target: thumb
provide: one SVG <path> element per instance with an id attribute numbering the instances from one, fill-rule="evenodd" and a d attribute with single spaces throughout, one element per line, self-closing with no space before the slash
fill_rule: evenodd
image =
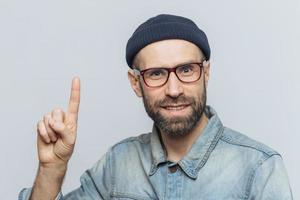
<path id="1" fill-rule="evenodd" d="M 68 129 L 68 127 L 62 122 L 52 120 L 54 119 L 49 119 L 49 123 L 51 127 L 54 131 L 54 132 L 60 136 L 64 144 L 68 146 L 73 146 L 75 142 L 75 137 L 76 137 L 73 133 L 72 135 L 72 131 Z"/>

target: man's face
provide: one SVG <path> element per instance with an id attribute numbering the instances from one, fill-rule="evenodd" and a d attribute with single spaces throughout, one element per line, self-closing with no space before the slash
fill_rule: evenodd
<path id="1" fill-rule="evenodd" d="M 205 79 L 208 78 L 208 66 L 206 66 L 202 72 L 201 77 L 198 81 L 191 83 L 182 83 L 172 71 L 167 82 L 167 83 L 161 87 L 155 88 L 148 87 L 140 77 L 135 88 L 134 89 L 138 96 L 142 96 L 145 108 L 148 115 L 154 122 L 161 132 L 175 137 L 185 135 L 191 132 L 197 125 L 203 113 L 206 103 L 206 86 Z M 171 68 L 180 64 L 189 63 L 202 62 L 204 58 L 203 54 L 197 46 L 189 42 L 182 40 L 165 40 L 159 42 L 153 43 L 147 46 L 140 51 L 137 56 L 135 62 L 138 66 L 140 70 L 156 67 L 164 67 Z"/>

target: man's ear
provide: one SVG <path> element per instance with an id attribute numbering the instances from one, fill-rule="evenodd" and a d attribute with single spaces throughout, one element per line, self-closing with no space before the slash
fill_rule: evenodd
<path id="1" fill-rule="evenodd" d="M 207 87 L 210 75 L 210 61 L 204 61 L 203 66 L 204 66 L 203 71 L 204 69 L 205 83 L 206 87 Z"/>
<path id="2" fill-rule="evenodd" d="M 130 82 L 131 86 L 135 93 L 138 97 L 142 97 L 141 87 L 139 81 L 139 77 L 135 75 L 133 70 L 131 69 L 129 69 L 128 72 L 128 78 Z"/>

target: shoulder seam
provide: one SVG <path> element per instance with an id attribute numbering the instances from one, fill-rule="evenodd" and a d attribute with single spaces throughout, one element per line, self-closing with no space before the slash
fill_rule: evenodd
<path id="1" fill-rule="evenodd" d="M 280 155 L 279 153 L 274 150 L 265 150 L 262 148 L 252 146 L 248 144 L 237 142 L 235 142 L 232 138 L 224 136 L 223 134 L 220 139 L 221 140 L 229 144 L 245 147 L 251 148 L 261 152 L 266 155 L 270 157 L 274 155 Z"/>

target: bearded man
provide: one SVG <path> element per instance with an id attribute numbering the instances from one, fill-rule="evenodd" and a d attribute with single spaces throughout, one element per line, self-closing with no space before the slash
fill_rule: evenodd
<path id="1" fill-rule="evenodd" d="M 224 126 L 214 109 L 206 104 L 206 91 L 210 74 L 210 47 L 205 33 L 190 19 L 179 16 L 162 14 L 149 19 L 139 26 L 128 41 L 126 49 L 126 59 L 129 67 L 128 76 L 131 85 L 137 96 L 142 98 L 147 113 L 154 122 L 152 132 L 135 137 L 128 138 L 111 147 L 101 159 L 81 176 L 81 186 L 68 194 L 63 195 L 61 191 L 62 182 L 67 170 L 67 164 L 72 154 L 76 138 L 78 114 L 80 97 L 80 82 L 78 77 L 73 79 L 69 106 L 66 112 L 56 109 L 45 115 L 38 125 L 38 139 L 39 169 L 33 187 L 21 191 L 18 199 L 57 199 L 64 200 L 83 199 L 90 200 L 94 199 L 137 200 L 171 200 L 180 199 L 189 200 L 252 199 L 270 199 L 275 200 L 292 199 L 288 178 L 280 154 L 268 147 L 238 132 Z"/>

